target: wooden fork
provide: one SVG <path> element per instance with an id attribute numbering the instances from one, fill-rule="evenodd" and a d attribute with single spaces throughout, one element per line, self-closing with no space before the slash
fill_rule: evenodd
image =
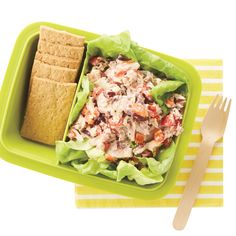
<path id="1" fill-rule="evenodd" d="M 173 227 L 178 230 L 184 229 L 189 217 L 197 195 L 208 164 L 209 157 L 212 151 L 215 142 L 223 136 L 226 125 L 231 104 L 231 100 L 230 98 L 227 104 L 227 98 L 223 99 L 222 96 L 217 95 L 211 104 L 207 113 L 204 119 L 201 127 L 202 141 L 199 150 L 198 154 L 194 162 L 190 176 L 187 182 L 184 190 L 183 195 L 175 215 L 173 223 Z"/>

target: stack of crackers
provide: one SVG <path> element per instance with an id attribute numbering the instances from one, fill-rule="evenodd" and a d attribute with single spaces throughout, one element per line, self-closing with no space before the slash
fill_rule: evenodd
<path id="1" fill-rule="evenodd" d="M 82 61 L 84 49 L 84 37 L 42 26 L 40 29 L 40 33 L 38 47 L 33 65 L 32 70 L 29 88 L 29 95 L 23 125 L 21 131 L 22 136 L 31 140 L 50 145 L 55 145 L 55 141 L 62 140 L 71 107 L 75 93 L 77 85 L 76 81 L 78 76 L 78 71 Z"/>

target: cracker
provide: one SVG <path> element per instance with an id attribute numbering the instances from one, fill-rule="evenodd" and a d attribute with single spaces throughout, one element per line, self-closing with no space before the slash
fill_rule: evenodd
<path id="1" fill-rule="evenodd" d="M 51 65 L 46 64 L 38 60 L 35 60 L 33 65 L 32 70 L 31 76 L 34 77 L 38 77 L 45 78 L 59 82 L 71 83 L 75 82 L 77 75 L 77 70 L 75 69 L 70 69 L 68 68 Z"/>
<path id="2" fill-rule="evenodd" d="M 63 31 L 58 30 L 45 26 L 41 26 L 40 29 L 40 39 L 44 40 L 51 43 L 57 43 L 59 44 L 72 46 L 81 47 L 85 44 L 84 43 L 85 38 L 82 36 L 77 35 Z"/>
<path id="3" fill-rule="evenodd" d="M 73 59 L 79 60 L 83 57 L 84 47 L 65 46 L 65 45 L 51 43 L 43 40 L 39 40 L 38 47 L 38 51 L 42 53 L 46 53 L 52 55 L 61 57 L 65 57 Z"/>
<path id="4" fill-rule="evenodd" d="M 35 77 L 32 81 L 32 85 L 30 93 L 27 104 L 26 113 L 24 119 L 23 125 L 21 131 L 21 135 L 26 138 L 35 141 L 40 142 L 45 144 L 54 145 L 56 140 L 62 140 L 74 96 L 76 88 L 76 83 L 59 83 L 48 79 Z"/>
<path id="5" fill-rule="evenodd" d="M 41 53 L 37 51 L 35 57 L 35 59 L 47 64 L 52 65 L 69 68 L 72 69 L 78 69 L 80 66 L 82 59 L 83 58 L 76 60 L 64 57 L 60 57 L 44 53 Z"/>

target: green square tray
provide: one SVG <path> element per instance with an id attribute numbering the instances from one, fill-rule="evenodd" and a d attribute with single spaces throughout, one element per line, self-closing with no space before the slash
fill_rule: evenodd
<path id="1" fill-rule="evenodd" d="M 164 59 L 174 64 L 184 71 L 189 80 L 188 84 L 189 96 L 187 101 L 183 123 L 184 131 L 178 139 L 175 157 L 171 167 L 162 183 L 143 187 L 128 181 L 116 182 L 105 177 L 100 176 L 82 175 L 78 174 L 77 171 L 72 168 L 57 165 L 55 151 L 56 148 L 27 140 L 21 137 L 19 131 L 22 124 L 27 96 L 28 87 L 32 65 L 37 46 L 40 25 L 46 25 L 61 30 L 65 30 L 72 33 L 85 36 L 87 42 L 99 36 L 99 35 L 85 31 L 45 22 L 39 22 L 30 25 L 23 30 L 17 39 L 7 70 L 3 83 L 0 95 L 0 156 L 5 160 L 20 166 L 62 179 L 76 183 L 86 185 L 115 193 L 137 198 L 146 199 L 151 199 L 160 198 L 167 194 L 174 185 L 185 153 L 187 148 L 195 118 L 201 91 L 201 82 L 199 74 L 191 65 L 184 61 L 167 55 L 149 50 Z"/>

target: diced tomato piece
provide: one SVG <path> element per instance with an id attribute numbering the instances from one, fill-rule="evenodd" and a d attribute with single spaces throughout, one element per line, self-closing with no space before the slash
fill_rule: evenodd
<path id="1" fill-rule="evenodd" d="M 136 132 L 135 137 L 135 142 L 138 144 L 143 144 L 144 142 L 144 135 L 138 132 Z"/>
<path id="2" fill-rule="evenodd" d="M 109 154 L 107 154 L 105 158 L 106 158 L 107 161 L 113 162 L 117 161 L 115 160 L 117 159 Z"/>
<path id="3" fill-rule="evenodd" d="M 96 131 L 96 135 L 100 135 L 102 132 L 102 130 L 100 126 L 97 126 Z"/>
<path id="4" fill-rule="evenodd" d="M 149 110 L 153 112 L 156 112 L 156 105 L 154 104 L 149 104 L 148 107 Z"/>
<path id="5" fill-rule="evenodd" d="M 97 107 L 95 107 L 94 113 L 93 113 L 95 117 L 95 118 L 99 117 L 100 113 Z"/>
<path id="6" fill-rule="evenodd" d="M 168 127 L 176 125 L 175 124 L 175 120 L 173 114 L 169 114 L 164 117 L 163 118 L 161 121 L 161 125 L 164 126 Z"/>
<path id="7" fill-rule="evenodd" d="M 101 73 L 101 77 L 106 77 L 106 73 L 102 71 Z"/>
<path id="8" fill-rule="evenodd" d="M 160 116 L 157 114 L 154 118 L 158 121 L 160 121 Z"/>
<path id="9" fill-rule="evenodd" d="M 86 122 L 90 125 L 93 125 L 95 121 L 94 120 L 92 115 L 89 115 L 85 117 Z"/>
<path id="10" fill-rule="evenodd" d="M 179 119 L 174 122 L 176 122 L 175 125 L 176 128 L 181 126 L 182 124 L 182 120 Z"/>
<path id="11" fill-rule="evenodd" d="M 89 60 L 89 63 L 94 66 L 98 64 L 100 61 L 101 63 L 101 60 L 102 58 L 98 56 L 93 56 L 95 57 L 91 57 Z"/>
<path id="12" fill-rule="evenodd" d="M 166 106 L 169 108 L 170 108 L 174 107 L 175 103 L 174 102 L 174 97 L 172 97 L 168 98 L 165 102 Z"/>
<path id="13" fill-rule="evenodd" d="M 83 116 L 85 116 L 89 114 L 89 111 L 85 105 L 81 112 Z"/>
<path id="14" fill-rule="evenodd" d="M 175 125 L 177 126 L 181 124 L 181 120 L 179 119 L 177 120 L 175 120 Z"/>
<path id="15" fill-rule="evenodd" d="M 120 72 L 116 73 L 116 76 L 118 77 L 122 77 L 128 72 L 124 71 L 118 71 Z"/>
<path id="16" fill-rule="evenodd" d="M 74 129 L 70 129 L 68 135 L 68 136 L 71 140 L 75 139 L 76 135 L 75 134 Z"/>
<path id="17" fill-rule="evenodd" d="M 149 113 L 151 118 L 155 118 L 158 117 L 158 114 L 155 112 L 150 111 Z"/>
<path id="18" fill-rule="evenodd" d="M 150 101 L 153 101 L 153 99 L 150 93 L 150 88 L 147 84 L 146 82 L 145 84 L 143 84 L 142 92 L 146 99 Z"/>
<path id="19" fill-rule="evenodd" d="M 92 97 L 95 98 L 101 94 L 104 90 L 103 88 L 95 88 L 92 93 Z"/>
<path id="20" fill-rule="evenodd" d="M 162 130 L 161 129 L 157 129 L 154 134 L 154 140 L 158 142 L 158 143 L 162 143 L 164 140 L 164 134 Z"/>
<path id="21" fill-rule="evenodd" d="M 104 142 L 104 150 L 105 152 L 109 149 L 110 145 L 110 143 L 108 142 Z"/>
<path id="22" fill-rule="evenodd" d="M 148 107 L 149 112 L 150 116 L 150 117 L 155 118 L 157 118 L 159 121 L 159 116 L 157 112 L 156 105 L 154 104 L 149 104 Z"/>
<path id="23" fill-rule="evenodd" d="M 131 108 L 133 113 L 135 113 L 137 115 L 145 118 L 148 117 L 148 112 L 144 106 L 142 104 L 138 103 L 134 103 Z"/>

